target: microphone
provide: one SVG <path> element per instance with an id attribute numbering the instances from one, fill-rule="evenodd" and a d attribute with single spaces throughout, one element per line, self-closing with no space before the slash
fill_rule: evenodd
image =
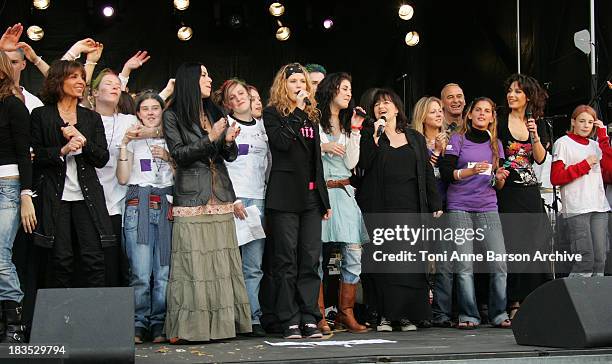
<path id="1" fill-rule="evenodd" d="M 311 104 L 311 102 L 307 96 L 306 98 L 305 96 L 304 101 L 307 106 L 310 106 Z"/>
<path id="2" fill-rule="evenodd" d="M 376 133 L 376 137 L 378 138 L 382 135 L 384 131 L 385 125 L 379 125 L 379 126 Z M 378 120 L 382 120 L 386 122 L 386 118 L 384 115 Z"/>

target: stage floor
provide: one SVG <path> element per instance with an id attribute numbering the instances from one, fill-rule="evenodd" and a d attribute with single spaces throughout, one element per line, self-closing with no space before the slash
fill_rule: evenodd
<path id="1" fill-rule="evenodd" d="M 309 362 L 342 364 L 347 363 L 448 361 L 453 360 L 460 362 L 484 359 L 522 363 L 529 362 L 545 357 L 549 360 L 555 357 L 571 359 L 558 361 L 563 363 L 580 362 L 612 362 L 612 348 L 606 348 L 575 350 L 522 346 L 516 344 L 511 330 L 482 327 L 476 330 L 442 329 L 438 328 L 424 329 L 414 332 L 405 332 L 350 334 L 343 331 L 318 340 L 306 339 L 288 341 L 297 344 L 301 342 L 319 342 L 361 340 L 388 340 L 397 342 L 389 343 L 354 345 L 350 347 L 336 346 L 294 347 L 270 346 L 266 342 L 289 342 L 279 337 L 253 338 L 241 338 L 198 345 L 156 345 L 148 344 L 136 346 L 136 363 L 141 364 L 168 363 L 258 362 L 301 363 Z"/>

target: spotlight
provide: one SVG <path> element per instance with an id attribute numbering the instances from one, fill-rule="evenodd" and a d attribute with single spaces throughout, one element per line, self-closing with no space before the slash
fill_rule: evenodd
<path id="1" fill-rule="evenodd" d="M 418 33 L 419 32 L 413 31 L 407 33 L 405 39 L 405 43 L 409 46 L 415 46 L 419 43 L 420 37 Z"/>
<path id="2" fill-rule="evenodd" d="M 111 17 L 114 15 L 115 11 L 113 7 L 109 5 L 106 6 L 105 5 L 102 11 L 102 12 L 105 17 Z"/>
<path id="3" fill-rule="evenodd" d="M 280 2 L 273 2 L 269 7 L 269 11 L 272 16 L 279 17 L 284 14 L 285 8 Z"/>
<path id="4" fill-rule="evenodd" d="M 398 13 L 399 17 L 404 20 L 408 20 L 412 18 L 414 14 L 414 8 L 410 5 L 405 4 L 400 7 Z"/>
<path id="5" fill-rule="evenodd" d="M 277 40 L 281 41 L 285 41 L 289 39 L 290 35 L 290 30 L 289 28 L 285 26 L 282 26 L 278 28 L 276 32 L 276 36 Z"/>
<path id="6" fill-rule="evenodd" d="M 43 10 L 48 8 L 50 4 L 50 0 L 33 0 L 33 5 L 36 9 Z"/>
<path id="7" fill-rule="evenodd" d="M 189 0 L 174 0 L 174 6 L 177 10 L 181 11 L 185 10 L 189 7 L 190 3 Z"/>
<path id="8" fill-rule="evenodd" d="M 182 41 L 187 41 L 192 38 L 193 34 L 192 28 L 188 26 L 181 26 L 178 31 L 177 34 L 178 39 Z"/>
<path id="9" fill-rule="evenodd" d="M 323 22 L 323 27 L 326 29 L 330 29 L 334 24 L 333 20 L 330 18 L 326 18 Z"/>
<path id="10" fill-rule="evenodd" d="M 44 36 L 44 31 L 40 26 L 34 25 L 32 25 L 28 27 L 26 32 L 29 39 L 33 41 L 37 41 L 41 40 Z"/>

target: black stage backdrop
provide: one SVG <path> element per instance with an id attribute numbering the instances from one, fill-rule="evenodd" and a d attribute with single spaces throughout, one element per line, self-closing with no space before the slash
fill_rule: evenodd
<path id="1" fill-rule="evenodd" d="M 239 77 L 255 85 L 265 97 L 275 72 L 282 65 L 291 61 L 322 63 L 330 72 L 343 71 L 352 73 L 354 96 L 358 98 L 365 89 L 377 86 L 392 87 L 401 96 L 405 95 L 408 109 L 423 95 L 437 95 L 445 83 L 456 82 L 462 85 L 468 99 L 483 95 L 492 97 L 501 105 L 505 104 L 504 78 L 516 71 L 516 2 L 511 0 L 476 0 L 456 1 L 412 0 L 416 15 L 409 21 L 399 20 L 397 13 L 400 1 L 357 1 L 341 0 L 283 1 L 287 10 L 280 20 L 292 30 L 291 38 L 286 43 L 275 40 L 276 20 L 267 11 L 269 0 L 193 0 L 185 12 L 174 11 L 172 0 L 130 1 L 70 0 L 51 0 L 51 6 L 45 11 L 32 10 L 31 0 L 0 0 L 0 27 L 20 21 L 27 26 L 35 23 L 44 26 L 45 36 L 39 43 L 23 37 L 47 62 L 59 58 L 76 40 L 91 37 L 104 43 L 105 49 L 97 70 L 108 67 L 120 70 L 124 62 L 138 50 L 148 50 L 152 59 L 132 75 L 129 86 L 134 91 L 149 88 L 162 89 L 182 61 L 201 60 L 211 73 L 215 87 L 228 77 Z M 548 83 L 551 97 L 547 110 L 549 114 L 569 113 L 575 105 L 589 101 L 589 58 L 573 46 L 573 33 L 589 27 L 589 2 L 584 0 L 521 1 L 522 72 Z M 612 12 L 612 0 L 596 0 L 598 57 L 600 85 L 612 68 L 612 28 L 609 16 Z M 39 90 L 43 78 L 30 63 L 22 76 L 22 84 L 32 92 Z M 177 24 L 182 20 L 194 29 L 194 37 L 186 43 L 176 38 Z M 406 31 L 418 30 L 422 41 L 415 47 L 407 47 L 403 41 Z M 113 3 L 117 14 L 110 20 L 102 19 L 100 6 Z M 328 31 L 322 30 L 322 20 L 329 15 L 333 17 L 334 27 Z M 555 125 L 556 133 L 562 133 L 569 121 L 564 119 Z M 236 28 L 230 27 L 231 16 L 240 18 L 241 24 Z M 404 74 L 409 76 L 404 80 L 397 80 Z M 607 103 L 612 92 L 606 91 Z"/>

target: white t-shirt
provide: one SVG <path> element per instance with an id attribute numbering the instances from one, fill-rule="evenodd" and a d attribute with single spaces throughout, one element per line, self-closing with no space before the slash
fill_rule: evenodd
<path id="1" fill-rule="evenodd" d="M 156 145 L 168 150 L 165 140 L 158 138 L 148 138 L 150 139 L 133 140 L 127 145 L 127 150 L 133 154 L 133 161 L 132 168 L 128 182 L 129 185 L 150 186 L 158 188 L 168 187 L 173 185 L 173 174 L 172 169 L 169 163 L 159 158 L 153 158 L 151 149 Z"/>
<path id="2" fill-rule="evenodd" d="M 104 167 L 96 170 L 100 182 L 103 186 L 107 209 L 110 216 L 122 214 L 124 207 L 124 199 L 127 192 L 127 186 L 120 185 L 116 177 L 116 172 L 117 162 L 119 155 L 119 146 L 127 130 L 138 123 L 136 116 L 123 114 L 115 114 L 112 116 L 101 116 L 104 125 L 108 148 L 110 156 L 109 160 Z"/>
<path id="3" fill-rule="evenodd" d="M 44 106 L 44 105 L 40 99 L 26 90 L 25 88 L 21 87 L 22 94 L 24 95 L 25 103 L 26 106 L 30 113 L 31 113 L 33 109 L 39 107 Z"/>
<path id="4" fill-rule="evenodd" d="M 226 162 L 229 175 L 237 197 L 257 199 L 265 199 L 266 176 L 266 172 L 269 162 L 268 158 L 269 152 L 268 138 L 262 120 L 255 120 L 255 125 L 247 125 L 239 123 L 241 130 L 239 135 L 236 140 L 239 150 L 237 159 L 232 162 Z M 231 124 L 236 120 L 228 116 L 228 122 Z"/>
<path id="5" fill-rule="evenodd" d="M 588 174 L 582 176 L 565 185 L 560 187 L 563 214 L 579 214 L 591 212 L 605 212 L 611 210 L 606 198 L 603 183 L 600 163 L 596 163 L 591 169 Z M 602 152 L 598 145 L 595 141 L 589 139 L 589 145 L 583 145 L 573 140 L 567 135 L 557 140 L 553 147 L 553 162 L 560 160 L 564 163 L 566 167 L 579 163 L 591 155 L 597 155 L 599 162 L 602 157 Z"/>
<path id="6" fill-rule="evenodd" d="M 62 201 L 80 201 L 84 199 L 78 179 L 77 166 L 75 159 L 75 155 L 80 154 L 80 149 L 78 152 L 72 153 L 64 157 L 66 162 L 66 173 L 64 187 L 62 195 Z"/>

